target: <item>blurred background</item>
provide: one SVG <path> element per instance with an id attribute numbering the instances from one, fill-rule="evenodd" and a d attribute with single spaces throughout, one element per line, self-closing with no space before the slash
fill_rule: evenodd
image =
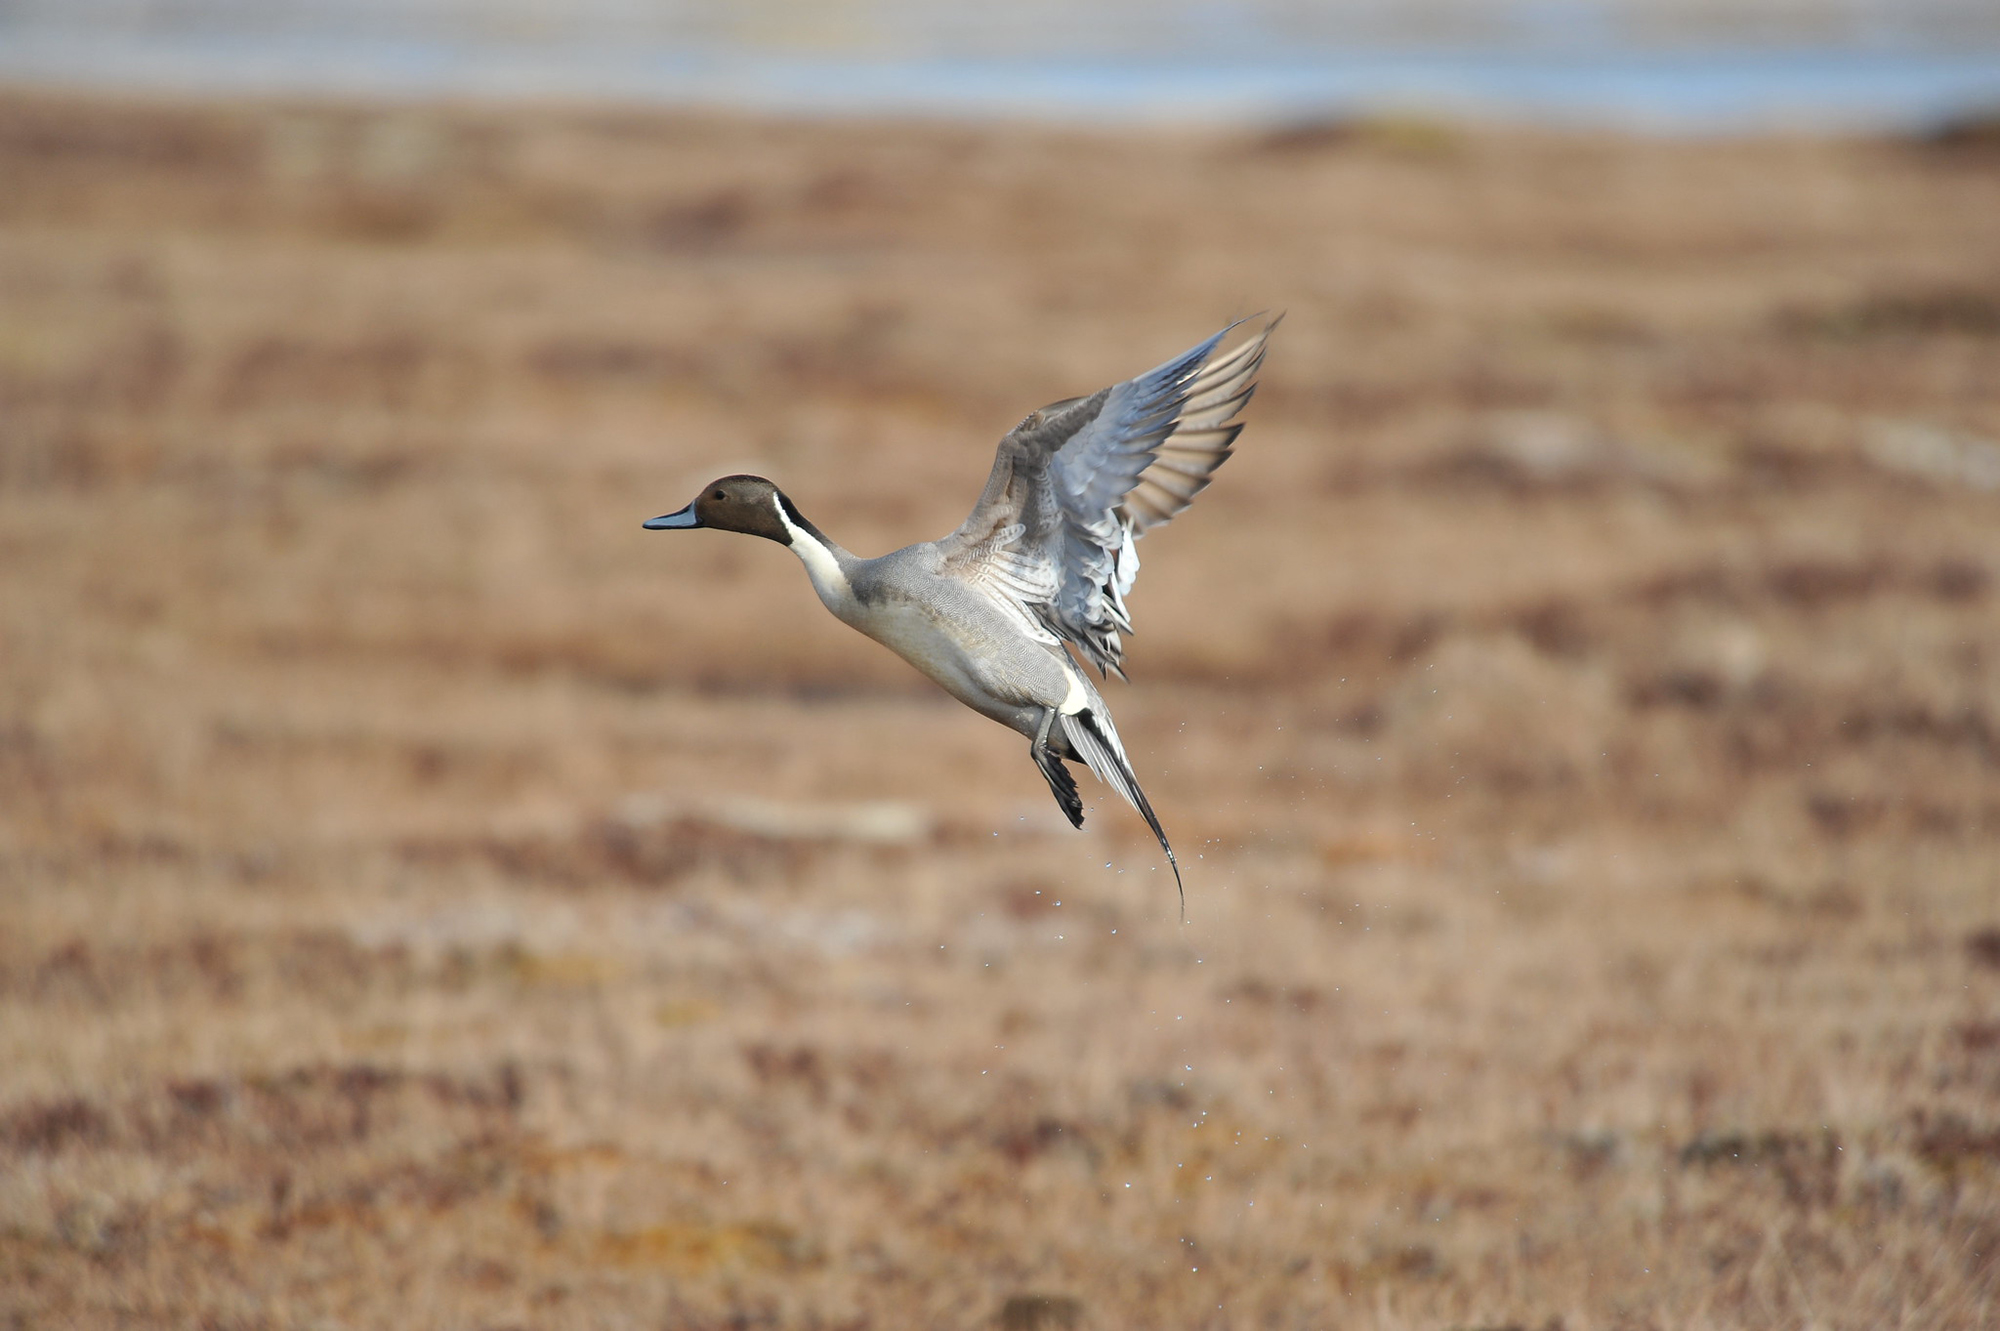
<path id="1" fill-rule="evenodd" d="M 1047 5 L 0 2 L 0 1310 L 9 1325 L 283 1327 L 1983 1327 L 2000 1282 L 2000 17 L 1990 4 L 1832 2 Z M 823 613 L 791 556 L 761 541 L 640 530 L 718 473 L 762 470 L 847 547 L 869 555 L 951 530 L 979 492 L 998 437 L 1032 407 L 1125 378 L 1259 309 L 1287 310 L 1237 455 L 1197 505 L 1143 546 L 1129 684 L 1107 687 L 1130 752 L 1187 868 L 1187 922 L 1144 823 L 1099 788 L 1072 832 L 1011 737 Z"/>
<path id="2" fill-rule="evenodd" d="M 1001 7 L 956 0 L 748 0 L 218 0 L 10 0 L 0 11 L 0 70 L 18 78 L 217 92 L 613 97 L 805 113 L 891 111 L 1080 120 L 1206 123 L 1389 108 L 1693 129 L 1782 121 L 1815 127 L 1905 125 L 2000 98 L 2000 11 L 1982 0 L 1249 0 L 1069 4 L 1037 0 Z"/>

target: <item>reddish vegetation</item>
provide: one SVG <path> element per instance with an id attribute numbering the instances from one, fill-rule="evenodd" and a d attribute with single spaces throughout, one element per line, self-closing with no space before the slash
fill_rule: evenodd
<path id="1" fill-rule="evenodd" d="M 1371 125 L 1263 139 L 743 121 L 606 112 L 160 105 L 13 96 L 0 113 L 0 1321 L 29 1326 L 1984 1327 L 2000 1300 L 2000 160 L 1978 142 L 1654 142 Z M 1109 690 L 1132 755 L 1189 868 L 1187 925 L 1144 825 L 1101 791 L 1084 834 L 1063 828 L 1018 738 L 970 715 L 821 612 L 789 556 L 764 542 L 639 530 L 718 472 L 765 468 L 827 529 L 864 554 L 950 529 L 976 494 L 996 437 L 1031 407 L 1144 367 L 1266 304 L 1289 309 L 1239 456 L 1191 513 L 1144 546 L 1130 686 Z"/>

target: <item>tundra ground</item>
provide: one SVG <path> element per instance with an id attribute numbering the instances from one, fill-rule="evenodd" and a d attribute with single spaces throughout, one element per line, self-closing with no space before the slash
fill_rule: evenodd
<path id="1" fill-rule="evenodd" d="M 1664 141 L 1365 123 L 1256 136 L 781 122 L 581 109 L 156 104 L 17 94 L 0 105 L 0 1323 L 28 1327 L 1969 1328 L 2000 1320 L 2000 155 L 1972 132 L 1931 141 Z M 1127 747 L 1187 866 L 1187 923 L 1144 824 L 1100 790 L 1082 834 L 1061 823 L 1019 737 L 979 719 L 822 612 L 789 554 L 745 537 L 641 531 L 718 473 L 763 470 L 850 549 L 870 554 L 951 529 L 979 491 L 996 438 L 1030 408 L 1131 374 L 1268 305 L 1288 310 L 1238 454 L 1194 509 L 1143 545 L 1129 685 L 1108 688 Z"/>

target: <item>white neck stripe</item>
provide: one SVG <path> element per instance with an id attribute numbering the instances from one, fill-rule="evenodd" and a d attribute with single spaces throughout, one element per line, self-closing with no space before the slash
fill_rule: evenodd
<path id="1" fill-rule="evenodd" d="M 801 560 L 822 600 L 830 604 L 835 600 L 845 600 L 852 594 L 847 578 L 832 550 L 824 543 L 791 521 L 783 503 L 773 494 L 772 503 L 789 538 L 789 547 Z"/>

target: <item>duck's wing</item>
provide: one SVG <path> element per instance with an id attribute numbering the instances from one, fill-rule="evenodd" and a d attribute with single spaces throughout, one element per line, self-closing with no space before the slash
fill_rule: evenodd
<path id="1" fill-rule="evenodd" d="M 1243 427 L 1235 418 L 1252 394 L 1275 318 L 1234 349 L 1218 357 L 1216 350 L 1240 321 L 1150 372 L 1085 397 L 1056 402 L 1033 413 L 1002 440 L 986 487 L 966 523 L 939 544 L 947 568 L 986 587 L 1054 637 L 1074 644 L 1099 670 L 1122 674 L 1122 633 L 1133 629 L 1124 602 L 1139 569 L 1133 542 L 1182 511 L 1210 481 Z"/>

